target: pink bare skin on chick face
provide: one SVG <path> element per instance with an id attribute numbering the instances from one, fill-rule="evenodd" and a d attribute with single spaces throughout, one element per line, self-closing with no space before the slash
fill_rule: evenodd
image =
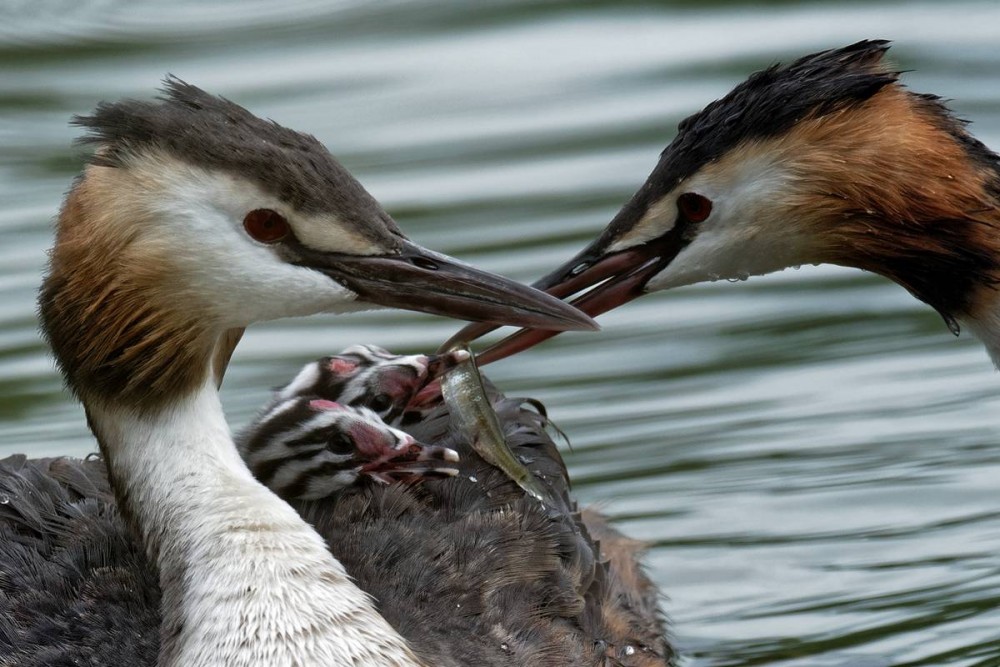
<path id="1" fill-rule="evenodd" d="M 437 377 L 460 361 L 462 353 L 434 356 L 419 355 L 399 356 L 373 346 L 354 346 L 339 354 L 308 364 L 289 385 L 276 392 L 274 399 L 239 438 L 240 453 L 258 479 L 286 498 L 315 499 L 330 496 L 366 477 L 381 484 L 457 475 L 458 454 L 450 448 L 425 445 L 387 423 L 411 415 L 441 399 Z"/>
<path id="2" fill-rule="evenodd" d="M 305 368 L 283 391 L 288 397 L 310 393 L 315 396 L 335 401 L 353 407 L 365 407 L 375 411 L 386 423 L 393 423 L 409 410 L 418 411 L 440 397 L 440 390 L 430 383 L 458 363 L 464 353 L 456 352 L 433 356 L 421 355 L 394 355 L 379 347 L 368 345 L 355 345 L 334 356 L 323 358 Z"/>
<path id="3" fill-rule="evenodd" d="M 358 472 L 380 482 L 387 483 L 422 477 L 446 477 L 458 474 L 453 464 L 459 460 L 457 452 L 448 448 L 421 444 L 410 435 L 386 425 L 367 408 L 356 408 L 323 399 L 313 399 L 309 404 L 312 409 L 321 412 L 342 412 L 336 424 L 359 460 L 366 461 L 359 466 Z"/>

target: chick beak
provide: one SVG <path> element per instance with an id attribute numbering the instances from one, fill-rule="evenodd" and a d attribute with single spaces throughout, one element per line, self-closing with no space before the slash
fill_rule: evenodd
<path id="1" fill-rule="evenodd" d="M 358 295 L 360 300 L 380 305 L 494 324 L 558 330 L 595 330 L 599 328 L 593 319 L 559 299 L 517 282 L 473 267 L 448 256 L 431 251 L 404 239 L 397 253 L 382 255 L 356 255 L 313 252 L 303 258 L 311 266 L 325 273 Z"/>

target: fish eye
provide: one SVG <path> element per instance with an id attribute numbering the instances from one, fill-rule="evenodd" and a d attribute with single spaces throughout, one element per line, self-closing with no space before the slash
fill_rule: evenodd
<path id="1" fill-rule="evenodd" d="M 678 210 L 683 217 L 690 222 L 698 223 L 704 221 L 710 214 L 712 210 L 712 202 L 707 198 L 694 192 L 688 192 L 680 195 L 677 200 Z"/>
<path id="2" fill-rule="evenodd" d="M 270 244 L 280 242 L 290 234 L 290 225 L 284 216 L 271 209 L 255 209 L 246 214 L 243 222 L 245 230 L 251 238 L 261 243 Z"/>

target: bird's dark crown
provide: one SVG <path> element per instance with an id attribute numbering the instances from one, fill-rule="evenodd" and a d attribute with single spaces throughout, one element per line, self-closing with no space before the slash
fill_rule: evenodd
<path id="1" fill-rule="evenodd" d="M 208 93 L 177 78 L 169 77 L 164 81 L 163 94 L 158 101 L 125 100 L 99 104 L 92 114 L 74 117 L 73 123 L 89 130 L 79 143 L 96 145 L 99 149 L 90 160 L 93 164 L 109 167 L 126 167 L 129 159 L 153 151 L 162 151 L 186 163 L 207 169 L 222 171 L 250 181 L 303 214 L 333 214 L 373 240 L 385 242 L 386 234 L 401 235 L 398 228 L 377 202 L 326 149 L 316 138 L 258 117 L 231 101 Z"/>
<path id="2" fill-rule="evenodd" d="M 883 58 L 891 44 L 886 40 L 863 40 L 851 45 L 807 55 L 787 65 L 775 65 L 755 73 L 725 96 L 679 123 L 677 136 L 663 152 L 661 166 L 669 167 L 672 187 L 707 163 L 717 159 L 744 142 L 773 138 L 786 133 L 803 121 L 861 105 L 888 86 L 897 84 L 901 72 L 890 68 Z M 926 116 L 964 147 L 976 163 L 995 164 L 996 156 L 964 129 L 965 123 L 957 119 L 936 95 L 907 93 L 913 104 L 926 112 Z"/>
<path id="3" fill-rule="evenodd" d="M 889 43 L 882 40 L 871 40 L 806 56 L 786 66 L 775 65 L 752 75 L 725 96 L 685 119 L 679 124 L 677 137 L 663 153 L 670 153 L 673 161 L 683 160 L 692 172 L 699 166 L 722 155 L 743 142 L 781 135 L 805 118 L 819 116 L 866 101 L 881 89 L 897 80 L 898 73 L 887 69 L 882 61 Z"/>
<path id="4" fill-rule="evenodd" d="M 661 154 L 660 160 L 647 181 L 606 230 L 604 237 L 610 240 L 625 231 L 650 205 L 707 164 L 717 160 L 745 142 L 779 136 L 804 119 L 861 103 L 898 78 L 898 73 L 887 70 L 881 61 L 889 42 L 882 40 L 871 40 L 806 56 L 788 65 L 775 65 L 755 73 L 724 96 L 680 122 L 676 136 Z"/>

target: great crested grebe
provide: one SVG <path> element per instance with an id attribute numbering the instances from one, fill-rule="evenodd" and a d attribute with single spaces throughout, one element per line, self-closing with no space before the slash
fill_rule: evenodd
<path id="1" fill-rule="evenodd" d="M 580 511 L 569 496 L 566 470 L 537 403 L 505 397 L 489 388 L 508 446 L 549 489 L 546 506 L 529 497 L 503 473 L 484 461 L 456 426 L 431 378 L 453 361 L 444 357 L 396 356 L 372 346 L 355 346 L 307 365 L 236 438 L 241 454 L 255 477 L 288 502 L 317 530 L 354 582 L 376 600 L 378 611 L 405 639 L 422 664 L 444 667 L 565 667 L 666 667 L 674 658 L 658 607 L 658 593 L 639 565 L 644 544 L 621 535 L 593 510 Z M 0 594 L 0 656 L 3 664 L 37 667 L 74 664 L 149 665 L 156 663 L 161 600 L 156 571 L 117 513 L 102 462 L 59 459 L 30 462 L 14 456 L 0 463 L 0 495 L 32 501 L 8 514 L 0 504 L 0 527 L 16 546 L 0 543 Z M 436 446 L 413 449 L 414 436 Z M 424 481 L 416 485 L 384 484 L 399 479 Z M 383 655 L 376 664 L 396 664 Z M 411 431 L 404 434 L 384 419 Z M 443 453 L 458 451 L 460 461 Z"/>
<path id="2" fill-rule="evenodd" d="M 79 119 L 97 152 L 66 197 L 39 302 L 42 326 L 69 387 L 83 403 L 107 467 L 107 477 L 84 462 L 8 460 L 3 467 L 4 502 L 0 508 L 0 585 L 4 590 L 0 640 L 3 665 L 153 664 L 169 666 L 422 665 L 403 637 L 379 614 L 371 597 L 354 584 L 318 534 L 297 512 L 252 477 L 238 454 L 221 409 L 216 385 L 242 328 L 256 321 L 321 312 L 343 312 L 385 305 L 482 320 L 564 328 L 589 328 L 593 322 L 556 299 L 426 250 L 408 241 L 380 206 L 315 139 L 258 118 L 236 105 L 177 80 L 169 80 L 161 103 L 130 101 L 100 105 L 93 115 Z M 107 481 L 140 546 L 123 551 L 114 534 L 126 535 L 109 496 Z"/>
<path id="3" fill-rule="evenodd" d="M 757 72 L 725 96 L 680 123 L 676 137 L 663 152 L 653 172 L 598 238 L 572 259 L 534 284 L 564 298 L 593 287 L 573 303 L 594 316 L 647 293 L 719 278 L 740 279 L 805 264 L 828 263 L 863 269 L 888 277 L 937 310 L 955 333 L 964 324 L 985 344 L 994 362 L 1000 366 L 1000 247 L 996 233 L 1000 223 L 1000 158 L 968 133 L 937 96 L 910 92 L 899 83 L 899 74 L 883 61 L 889 42 L 872 40 L 807 56 L 788 65 Z M 498 359 L 551 337 L 544 331 L 521 331 L 480 354 L 480 363 Z M 469 341 L 492 327 L 471 324 L 453 338 Z"/>

